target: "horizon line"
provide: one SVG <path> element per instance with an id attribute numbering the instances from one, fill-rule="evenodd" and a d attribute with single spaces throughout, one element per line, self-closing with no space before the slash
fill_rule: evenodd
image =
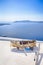
<path id="1" fill-rule="evenodd" d="M 8 22 L 17 21 L 27 21 L 25 20 L 30 21 L 43 21 L 43 20 L 32 20 L 26 19 L 23 19 L 19 20 L 0 20 L 2 22 L 6 22 L 4 21 Z"/>

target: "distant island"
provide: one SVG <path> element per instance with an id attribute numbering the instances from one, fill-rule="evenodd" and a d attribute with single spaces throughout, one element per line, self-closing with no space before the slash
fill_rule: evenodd
<path id="1" fill-rule="evenodd" d="M 14 23 L 15 23 L 19 22 L 24 23 L 28 22 L 31 23 L 29 22 L 34 23 L 32 22 L 37 23 L 43 23 L 43 21 L 37 21 L 25 20 L 21 20 L 19 21 L 14 21 Z"/>
<path id="2" fill-rule="evenodd" d="M 0 23 L 0 26 L 7 25 L 11 25 L 8 23 Z"/>

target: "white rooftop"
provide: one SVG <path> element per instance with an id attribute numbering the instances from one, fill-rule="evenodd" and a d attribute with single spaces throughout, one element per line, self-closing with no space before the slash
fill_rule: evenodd
<path id="1" fill-rule="evenodd" d="M 14 48 L 10 48 L 10 41 L 0 41 L 0 65 L 35 65 L 34 57 L 34 53 L 33 52 L 31 53 L 27 53 L 27 57 L 24 53 L 25 52 L 19 51 L 16 49 L 14 51 Z M 39 61 L 39 65 L 43 65 L 43 43 L 40 43 L 40 50 Z"/>

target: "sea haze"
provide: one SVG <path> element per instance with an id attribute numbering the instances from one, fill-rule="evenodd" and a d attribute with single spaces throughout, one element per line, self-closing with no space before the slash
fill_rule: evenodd
<path id="1" fill-rule="evenodd" d="M 29 21 L 27 20 L 26 22 L 24 19 L 23 21 L 15 21 L 15 22 L 10 23 L 10 26 L 9 23 L 6 23 L 6 24 L 4 23 L 5 25 L 3 26 L 2 24 L 4 24 L 2 23 L 2 24 L 0 24 L 0 36 L 3 36 L 3 37 L 12 37 L 12 38 L 23 38 L 23 39 L 32 39 L 33 40 L 34 39 L 34 40 L 43 40 L 43 21 Z M 2 25 L 2 26 L 1 26 Z"/>

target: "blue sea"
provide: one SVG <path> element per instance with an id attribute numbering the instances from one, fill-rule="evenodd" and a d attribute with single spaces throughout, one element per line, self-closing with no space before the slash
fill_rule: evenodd
<path id="1" fill-rule="evenodd" d="M 40 40 L 43 41 L 43 23 L 38 22 L 40 23 L 36 22 L 14 22 L 16 23 L 13 22 L 11 23 L 9 24 L 11 25 L 4 25 L 0 26 L 0 36 L 5 37 L 20 38 L 25 39 Z"/>

